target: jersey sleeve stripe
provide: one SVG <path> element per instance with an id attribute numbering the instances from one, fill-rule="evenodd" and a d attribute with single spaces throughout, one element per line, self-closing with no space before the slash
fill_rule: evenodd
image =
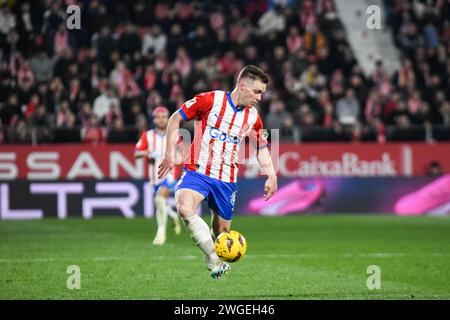
<path id="1" fill-rule="evenodd" d="M 185 121 L 189 121 L 188 117 L 187 116 L 184 111 L 180 108 L 179 111 L 180 114 Z"/>

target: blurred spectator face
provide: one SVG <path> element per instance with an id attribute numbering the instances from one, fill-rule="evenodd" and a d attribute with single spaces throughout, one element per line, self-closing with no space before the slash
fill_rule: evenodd
<path id="1" fill-rule="evenodd" d="M 133 104 L 131 108 L 131 113 L 134 115 L 140 114 L 141 112 L 141 108 L 139 104 Z"/>
<path id="2" fill-rule="evenodd" d="M 441 91 L 437 91 L 435 95 L 434 100 L 438 103 L 445 101 L 445 94 L 444 92 L 440 90 Z"/>
<path id="3" fill-rule="evenodd" d="M 285 51 L 284 47 L 278 46 L 274 49 L 274 56 L 275 60 L 280 61 L 284 59 L 285 57 Z"/>
<path id="4" fill-rule="evenodd" d="M 53 14 L 57 14 L 59 10 L 59 3 L 55 1 L 56 2 L 53 2 L 51 6 L 51 10 Z"/>
<path id="5" fill-rule="evenodd" d="M 27 2 L 23 3 L 21 6 L 21 10 L 23 13 L 31 11 L 30 10 L 30 4 Z"/>
<path id="6" fill-rule="evenodd" d="M 302 60 L 306 59 L 307 55 L 305 51 L 303 50 L 298 50 L 296 54 L 297 59 Z"/>
<path id="7" fill-rule="evenodd" d="M 333 112 L 333 107 L 332 103 L 328 103 L 324 106 L 324 110 L 326 114 L 332 114 Z"/>
<path id="8" fill-rule="evenodd" d="M 415 100 L 420 100 L 421 98 L 420 92 L 416 90 L 416 91 L 413 92 L 411 98 Z"/>
<path id="9" fill-rule="evenodd" d="M 439 87 L 441 83 L 441 80 L 439 76 L 437 75 L 433 75 L 431 79 L 431 82 L 432 86 L 437 87 Z"/>
<path id="10" fill-rule="evenodd" d="M 135 32 L 135 28 L 133 24 L 129 23 L 128 23 L 125 30 L 126 32 L 126 33 L 130 34 Z"/>
<path id="11" fill-rule="evenodd" d="M 76 125 L 75 124 L 76 119 L 73 113 L 69 112 L 70 113 L 67 113 L 65 118 L 65 122 L 64 122 L 67 128 L 72 128 Z"/>
<path id="12" fill-rule="evenodd" d="M 273 101 L 270 106 L 270 111 L 274 113 L 279 113 L 283 111 L 284 111 L 285 107 L 284 103 L 282 101 L 278 100 L 274 101 Z"/>
<path id="13" fill-rule="evenodd" d="M 141 114 L 140 114 L 136 116 L 136 126 L 140 132 L 146 131 L 147 129 L 147 121 L 145 116 Z"/>
<path id="14" fill-rule="evenodd" d="M 351 79 L 351 86 L 354 87 L 360 87 L 362 85 L 362 81 L 361 77 L 357 76 L 352 76 Z"/>
<path id="15" fill-rule="evenodd" d="M 302 104 L 299 109 L 300 114 L 304 115 L 309 113 L 311 112 L 311 108 L 310 107 L 308 104 Z"/>
<path id="16" fill-rule="evenodd" d="M 46 83 L 41 83 L 38 88 L 39 92 L 42 96 L 45 96 L 47 94 L 48 90 L 48 84 Z"/>
<path id="17" fill-rule="evenodd" d="M 36 94 L 32 95 L 32 96 L 30 100 L 31 103 L 35 105 L 38 105 L 40 100 L 39 95 Z"/>
<path id="18" fill-rule="evenodd" d="M 82 106 L 81 111 L 82 114 L 90 114 L 92 112 L 92 108 L 90 103 L 88 102 L 84 102 Z"/>
<path id="19" fill-rule="evenodd" d="M 257 51 L 255 47 L 253 46 L 247 46 L 245 50 L 246 57 L 251 60 L 256 59 L 257 55 Z"/>
<path id="20" fill-rule="evenodd" d="M 424 114 L 428 114 L 430 111 L 430 105 L 428 103 L 424 103 L 422 104 L 421 105 L 419 111 L 420 113 Z"/>
<path id="21" fill-rule="evenodd" d="M 446 114 L 450 114 L 450 102 L 447 101 L 443 103 L 440 109 L 441 111 L 441 113 Z"/>
<path id="22" fill-rule="evenodd" d="M 154 25 L 152 28 L 152 35 L 155 36 L 159 36 L 161 33 L 161 29 L 159 25 Z"/>
<path id="23" fill-rule="evenodd" d="M 406 27 L 406 34 L 411 36 L 415 36 L 413 35 L 417 34 L 417 28 L 415 24 L 411 23 Z"/>
<path id="24" fill-rule="evenodd" d="M 39 104 L 36 110 L 36 112 L 37 116 L 41 116 L 45 115 L 46 111 L 46 109 L 44 105 L 43 104 Z"/>
<path id="25" fill-rule="evenodd" d="M 303 115 L 301 120 L 303 125 L 314 125 L 315 121 L 314 116 L 312 112 L 309 112 Z"/>
<path id="26" fill-rule="evenodd" d="M 428 73 L 430 69 L 429 64 L 424 62 L 422 63 L 421 63 L 419 67 L 422 72 L 424 73 Z"/>
<path id="27" fill-rule="evenodd" d="M 397 118 L 397 122 L 399 127 L 404 128 L 409 127 L 410 123 L 410 122 L 409 118 L 405 115 L 402 115 Z"/>
<path id="28" fill-rule="evenodd" d="M 183 47 L 179 47 L 177 51 L 177 57 L 181 59 L 186 57 L 187 56 L 186 49 Z"/>
<path id="29" fill-rule="evenodd" d="M 171 35 L 180 35 L 182 32 L 181 26 L 178 24 L 173 24 L 171 28 L 171 32 L 170 30 Z"/>
<path id="30" fill-rule="evenodd" d="M 93 127 L 97 127 L 99 125 L 99 121 L 98 117 L 94 114 L 90 117 L 89 122 L 89 126 Z"/>
<path id="31" fill-rule="evenodd" d="M 299 100 L 304 101 L 306 101 L 308 98 L 308 96 L 305 90 L 301 90 L 299 91 L 297 96 Z"/>
<path id="32" fill-rule="evenodd" d="M 405 68 L 409 68 L 407 69 L 411 68 L 412 64 L 411 60 L 407 59 L 406 58 L 403 62 L 403 67 Z"/>
<path id="33" fill-rule="evenodd" d="M 101 15 L 105 15 L 107 14 L 107 10 L 106 6 L 102 5 L 99 5 L 99 6 L 98 10 Z"/>
<path id="34" fill-rule="evenodd" d="M 203 25 L 199 25 L 196 29 L 196 33 L 197 37 L 202 37 L 206 36 L 206 30 L 204 26 Z"/>
<path id="35" fill-rule="evenodd" d="M 402 100 L 400 100 L 396 106 L 396 109 L 399 111 L 405 111 L 407 108 L 406 102 Z"/>
<path id="36" fill-rule="evenodd" d="M 113 102 L 110 106 L 110 112 L 115 115 L 120 115 L 121 113 L 121 111 L 118 105 L 114 103 Z"/>
<path id="37" fill-rule="evenodd" d="M 346 92 L 346 98 L 349 100 L 353 99 L 355 96 L 354 90 L 350 89 L 349 88 Z"/>
<path id="38" fill-rule="evenodd" d="M 18 104 L 18 97 L 14 94 L 12 95 L 10 95 L 8 100 L 8 104 L 12 106 L 17 106 Z"/>
<path id="39" fill-rule="evenodd" d="M 77 64 L 73 63 L 74 64 L 70 64 L 69 67 L 69 74 L 73 75 L 77 75 L 78 73 L 78 71 L 79 69 Z"/>
<path id="40" fill-rule="evenodd" d="M 101 37 L 108 37 L 110 32 L 108 27 L 107 26 L 103 26 L 101 29 L 100 34 Z"/>
<path id="41" fill-rule="evenodd" d="M 113 126 L 114 130 L 118 131 L 122 131 L 124 128 L 124 124 L 122 119 L 120 118 L 116 118 L 113 123 Z"/>
<path id="42" fill-rule="evenodd" d="M 329 51 L 328 47 L 324 46 L 326 47 L 323 47 L 319 50 L 318 54 L 319 58 L 323 60 L 327 59 L 329 55 Z"/>
<path id="43" fill-rule="evenodd" d="M 298 28 L 295 26 L 291 26 L 289 30 L 289 35 L 293 37 L 298 35 L 299 33 Z"/>
<path id="44" fill-rule="evenodd" d="M 324 102 L 329 100 L 329 94 L 328 90 L 321 90 L 319 93 L 318 99 L 319 101 L 323 101 Z"/>
<path id="45" fill-rule="evenodd" d="M 424 61 L 425 57 L 425 52 L 423 47 L 419 47 L 415 49 L 415 59 L 418 61 Z"/>
<path id="46" fill-rule="evenodd" d="M 291 128 L 295 125 L 294 124 L 292 117 L 284 117 L 282 121 L 283 128 Z"/>

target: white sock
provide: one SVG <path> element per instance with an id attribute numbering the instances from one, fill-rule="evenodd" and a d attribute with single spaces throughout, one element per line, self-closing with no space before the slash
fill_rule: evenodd
<path id="1" fill-rule="evenodd" d="M 156 215 L 157 224 L 158 228 L 157 232 L 159 233 L 160 232 L 164 233 L 166 232 L 167 218 L 167 210 L 166 199 L 162 196 L 157 196 L 155 197 Z"/>
<path id="2" fill-rule="evenodd" d="M 196 215 L 184 220 L 187 230 L 192 238 L 205 255 L 209 256 L 214 259 L 218 259 L 217 255 L 214 250 L 214 244 L 211 237 L 210 229 L 206 222 L 198 215 Z"/>
<path id="3" fill-rule="evenodd" d="M 166 211 L 167 213 L 170 218 L 174 219 L 178 219 L 178 213 L 174 210 L 173 210 L 172 206 L 168 205 L 167 204 Z"/>
<path id="4" fill-rule="evenodd" d="M 212 229 L 211 227 L 210 232 L 213 242 L 215 241 L 217 237 L 214 232 L 213 227 Z"/>

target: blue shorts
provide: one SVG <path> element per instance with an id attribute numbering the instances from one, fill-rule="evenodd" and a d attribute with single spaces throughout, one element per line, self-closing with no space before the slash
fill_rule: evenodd
<path id="1" fill-rule="evenodd" d="M 168 188 L 170 193 L 173 193 L 175 190 L 175 188 L 177 181 L 172 179 L 164 179 L 158 184 L 154 185 L 154 191 L 155 195 L 156 193 L 160 187 L 164 187 Z"/>
<path id="2" fill-rule="evenodd" d="M 185 169 L 181 177 L 176 186 L 176 192 L 180 189 L 189 189 L 194 190 L 203 195 L 208 202 L 209 208 L 215 210 L 220 217 L 226 220 L 231 220 L 233 215 L 235 202 L 237 193 L 237 183 L 231 183 L 223 182 L 219 180 L 194 171 L 190 171 Z"/>

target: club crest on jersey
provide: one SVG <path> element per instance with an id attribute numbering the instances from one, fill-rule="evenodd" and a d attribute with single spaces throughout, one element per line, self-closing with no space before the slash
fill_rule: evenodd
<path id="1" fill-rule="evenodd" d="M 250 126 L 247 123 L 243 124 L 243 125 L 240 130 L 239 135 L 242 136 L 246 135 L 250 129 Z"/>

